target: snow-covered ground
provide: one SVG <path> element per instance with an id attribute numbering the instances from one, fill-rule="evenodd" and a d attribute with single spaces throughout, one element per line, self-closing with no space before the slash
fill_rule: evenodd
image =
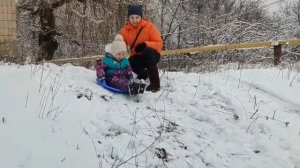
<path id="1" fill-rule="evenodd" d="M 161 73 L 162 90 L 157 93 L 149 93 L 136 97 L 130 97 L 112 93 L 96 85 L 94 71 L 70 65 L 58 66 L 52 64 L 19 66 L 1 63 L 0 68 L 0 168 L 60 168 L 157 167 L 180 168 L 198 167 L 233 168 L 300 168 L 300 77 L 299 72 L 293 72 L 286 69 L 281 70 L 276 68 L 260 69 L 226 70 L 218 72 L 204 74 L 176 72 L 169 72 Z"/>

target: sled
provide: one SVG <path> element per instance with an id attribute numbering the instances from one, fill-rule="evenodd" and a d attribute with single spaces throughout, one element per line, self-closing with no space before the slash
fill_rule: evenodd
<path id="1" fill-rule="evenodd" d="M 110 91 L 114 93 L 124 94 L 128 94 L 124 92 L 119 89 L 112 87 L 108 85 L 107 84 L 105 80 L 102 80 L 96 79 L 98 85 L 102 86 L 103 88 Z"/>
<path id="2" fill-rule="evenodd" d="M 96 79 L 98 85 L 102 86 L 105 89 L 110 91 L 114 93 L 123 94 L 133 96 L 131 95 L 136 95 L 140 93 L 143 94 L 144 92 L 145 87 L 145 83 L 136 83 L 134 82 L 129 85 L 129 92 L 124 92 L 121 90 L 108 85 L 107 84 L 105 80 L 102 80 Z"/>

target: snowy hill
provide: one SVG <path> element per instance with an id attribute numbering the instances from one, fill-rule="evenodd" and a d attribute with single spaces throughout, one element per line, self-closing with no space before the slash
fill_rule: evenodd
<path id="1" fill-rule="evenodd" d="M 221 72 L 203 74 L 175 72 L 161 73 L 162 90 L 157 93 L 146 93 L 138 97 L 131 98 L 123 95 L 114 94 L 99 87 L 95 82 L 95 71 L 69 65 L 57 66 L 52 64 L 19 66 L 1 63 L 0 68 L 0 119 L 0 168 L 60 168 L 156 167 L 181 168 L 195 167 L 262 168 L 300 168 L 300 74 L 285 69 L 281 70 L 276 68 L 262 69 L 225 70 Z"/>

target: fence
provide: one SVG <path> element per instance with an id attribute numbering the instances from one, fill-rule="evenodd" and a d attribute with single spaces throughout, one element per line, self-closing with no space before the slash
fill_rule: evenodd
<path id="1" fill-rule="evenodd" d="M 285 45 L 296 46 L 300 46 L 300 39 L 288 39 L 290 40 L 271 41 L 264 41 L 251 43 L 229 44 L 214 45 L 201 47 L 190 48 L 171 50 L 164 51 L 163 50 L 162 55 L 169 55 L 167 56 L 182 54 L 190 54 L 204 52 L 218 51 L 235 50 L 259 49 L 262 48 L 273 48 L 274 50 L 274 64 L 277 65 L 279 64 L 281 60 L 282 50 L 282 46 Z M 98 59 L 100 59 L 105 55 L 97 55 L 99 56 L 88 57 L 76 58 L 66 59 L 62 59 L 46 61 L 46 62 L 57 63 L 55 64 L 72 63 L 76 63 L 89 62 L 94 61 Z"/>
<path id="2" fill-rule="evenodd" d="M 16 50 L 12 49 L 15 47 L 17 37 L 16 28 L 16 1 L 14 0 L 0 0 L 0 56 L 4 55 L 8 55 L 13 54 L 11 53 Z"/>

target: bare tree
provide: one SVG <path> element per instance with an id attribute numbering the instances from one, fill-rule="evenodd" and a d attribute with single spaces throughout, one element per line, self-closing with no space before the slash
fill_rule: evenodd
<path id="1" fill-rule="evenodd" d="M 26 3 L 21 3 L 18 5 L 18 9 L 30 10 L 29 11 L 33 18 L 34 18 L 38 17 L 39 21 L 39 26 L 40 30 L 38 36 L 39 52 L 36 60 L 39 61 L 43 60 L 43 59 L 47 60 L 51 60 L 53 57 L 53 55 L 58 46 L 58 43 L 54 36 L 61 35 L 56 29 L 55 17 L 53 11 L 66 3 L 72 2 L 69 0 L 61 0 L 53 2 L 50 2 L 42 0 L 37 2 L 37 5 L 31 5 L 35 3 L 34 2 L 33 0 L 32 3 L 24 2 Z"/>
<path id="2" fill-rule="evenodd" d="M 124 24 L 127 18 L 126 13 L 128 4 L 134 3 L 134 1 L 104 0 L 52 0 L 48 1 L 44 0 L 24 0 L 17 3 L 18 13 L 18 20 L 19 47 L 20 45 L 22 55 L 33 55 L 35 61 L 44 60 L 42 59 L 49 60 L 54 58 L 75 57 L 94 55 L 98 54 L 102 52 L 105 44 L 112 40 L 113 36 L 117 33 Z M 144 0 L 141 3 L 142 4 L 147 2 Z"/>
<path id="3" fill-rule="evenodd" d="M 134 3 L 143 4 L 146 17 L 155 23 L 160 30 L 164 43 L 165 49 L 183 48 L 216 44 L 229 43 L 251 42 L 255 41 L 268 40 L 278 36 L 278 26 L 266 13 L 265 9 L 261 7 L 260 0 L 158 0 L 154 0 L 150 3 L 146 0 L 137 1 L 133 0 L 122 1 L 118 0 L 75 0 L 44 2 L 46 0 L 30 0 L 19 4 L 19 8 L 21 15 L 18 22 L 27 31 L 21 30 L 21 43 L 24 48 L 24 52 L 36 53 L 43 56 L 38 56 L 36 60 L 69 57 L 77 57 L 95 55 L 103 52 L 104 45 L 108 43 L 124 24 L 127 18 L 127 5 Z M 26 43 L 29 39 L 32 43 Z"/>
<path id="4" fill-rule="evenodd" d="M 280 24 L 280 29 L 281 33 L 280 36 L 284 38 L 300 38 L 300 0 L 296 0 L 298 1 L 289 2 L 285 3 L 283 8 L 281 10 L 281 15 L 277 15 L 278 19 L 277 20 Z M 296 47 L 290 47 L 285 50 L 285 58 L 290 59 L 294 61 L 299 61 L 300 59 L 300 47 L 298 46 Z"/>
<path id="5" fill-rule="evenodd" d="M 224 43 L 247 42 L 258 40 L 264 40 L 274 36 L 274 33 L 271 29 L 273 25 L 266 13 L 264 9 L 260 8 L 260 0 L 254 0 L 250 1 L 244 0 L 226 0 L 222 1 L 218 0 L 188 0 L 184 1 L 180 0 L 167 0 L 161 1 L 160 16 L 160 26 L 163 37 L 166 44 L 166 48 L 173 48 L 177 46 L 187 47 L 192 46 L 207 45 Z"/>

